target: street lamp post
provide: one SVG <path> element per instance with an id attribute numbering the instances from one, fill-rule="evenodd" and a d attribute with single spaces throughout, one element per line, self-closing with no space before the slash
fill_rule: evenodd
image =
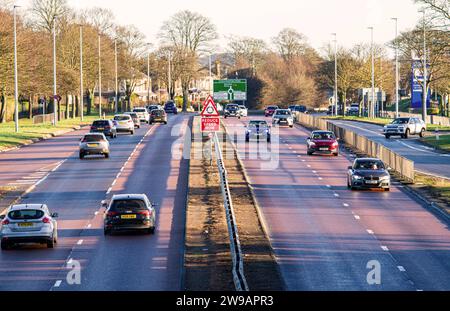
<path id="1" fill-rule="evenodd" d="M 335 33 L 331 34 L 334 36 L 334 45 L 335 43 L 334 56 L 335 59 L 334 64 L 335 69 L 334 88 L 334 100 L 335 110 L 334 115 L 337 116 L 338 114 L 338 86 L 337 77 L 338 79 L 337 70 L 337 34 Z"/>
<path id="2" fill-rule="evenodd" d="M 396 96 L 395 113 L 395 117 L 398 118 L 399 116 L 399 73 L 398 46 L 397 38 L 398 36 L 398 18 L 393 18 L 391 19 L 395 21 L 395 70 Z"/>
<path id="3" fill-rule="evenodd" d="M 374 118 L 375 116 L 375 68 L 374 45 L 374 36 L 373 31 L 374 33 L 374 28 L 372 27 L 368 27 L 369 30 L 371 30 L 371 49 L 372 67 L 371 71 L 372 79 L 372 98 L 370 108 L 370 116 L 368 117 Z"/>
<path id="4" fill-rule="evenodd" d="M 53 85 L 53 92 L 54 94 L 53 98 L 54 108 L 54 125 L 56 126 L 58 122 L 58 116 L 57 97 L 57 83 L 56 62 L 56 20 L 57 16 L 55 16 L 53 22 Z"/>
<path id="5" fill-rule="evenodd" d="M 171 51 L 169 51 L 168 54 L 168 85 L 169 91 L 168 89 L 169 100 L 173 99 L 171 97 L 172 80 L 171 82 Z"/>
<path id="6" fill-rule="evenodd" d="M 117 38 L 114 42 L 115 54 L 115 106 L 114 108 L 116 114 L 118 111 L 119 92 L 118 87 L 118 62 L 117 43 Z"/>
<path id="7" fill-rule="evenodd" d="M 99 82 L 98 80 L 99 85 L 98 89 L 99 95 L 99 113 L 100 119 L 102 116 L 102 81 L 101 62 L 101 37 L 99 33 L 98 38 L 98 68 Z"/>
<path id="8" fill-rule="evenodd" d="M 150 94 L 151 86 L 150 69 L 150 51 L 148 51 L 147 56 L 147 85 L 148 83 L 147 90 L 147 104 L 150 104 Z"/>
<path id="9" fill-rule="evenodd" d="M 20 6 L 15 6 L 13 7 L 14 23 L 14 90 L 15 110 L 14 114 L 15 126 L 15 133 L 19 132 L 19 124 L 18 103 L 18 80 L 17 49 L 17 34 L 16 9 Z"/>
<path id="10" fill-rule="evenodd" d="M 424 122 L 427 122 L 427 98 L 428 100 L 427 83 L 428 76 L 427 67 L 427 60 L 426 39 L 426 13 L 425 8 L 423 11 L 422 9 L 423 17 L 423 93 L 422 114 L 422 118 Z"/>
<path id="11" fill-rule="evenodd" d="M 81 122 L 84 118 L 84 97 L 83 68 L 83 29 L 81 25 L 80 28 L 80 103 L 79 105 Z"/>

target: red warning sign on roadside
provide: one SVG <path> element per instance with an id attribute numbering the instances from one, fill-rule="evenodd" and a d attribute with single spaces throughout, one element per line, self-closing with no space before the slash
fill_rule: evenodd
<path id="1" fill-rule="evenodd" d="M 204 107 L 201 113 L 201 116 L 204 117 L 219 117 L 219 113 L 217 109 L 216 105 L 212 97 L 210 96 L 208 96 L 208 97 L 203 104 Z"/>
<path id="2" fill-rule="evenodd" d="M 201 123 L 201 128 L 202 132 L 218 132 L 220 129 L 220 118 L 216 117 L 217 118 L 202 118 Z"/>

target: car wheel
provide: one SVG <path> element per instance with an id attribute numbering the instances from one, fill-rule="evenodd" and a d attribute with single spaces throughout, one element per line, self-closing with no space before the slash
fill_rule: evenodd
<path id="1" fill-rule="evenodd" d="M 47 241 L 47 248 L 52 249 L 54 248 L 55 242 L 53 238 L 52 239 L 51 241 Z"/>
<path id="2" fill-rule="evenodd" d="M 390 139 L 390 135 L 385 135 L 386 140 L 387 139 Z"/>
<path id="3" fill-rule="evenodd" d="M 130 135 L 134 135 L 134 130 L 132 130 L 131 132 L 130 130 Z"/>
<path id="4" fill-rule="evenodd" d="M 333 155 L 336 157 L 340 156 L 339 155 L 339 153 L 334 153 Z"/>
<path id="5" fill-rule="evenodd" d="M 227 116 L 224 116 L 225 119 L 227 119 Z"/>
<path id="6" fill-rule="evenodd" d="M 389 192 L 390 190 L 390 188 L 385 188 L 384 190 L 385 192 Z"/>
<path id="7" fill-rule="evenodd" d="M 310 156 L 314 155 L 313 154 L 313 152 L 309 151 L 307 151 L 307 155 Z"/>
<path id="8" fill-rule="evenodd" d="M 246 142 L 249 142 L 250 140 L 249 136 L 248 138 L 247 136 L 245 139 Z"/>
<path id="9" fill-rule="evenodd" d="M 109 135 L 111 139 L 114 139 L 115 138 L 113 133 L 112 133 Z"/>
<path id="10" fill-rule="evenodd" d="M 104 235 L 106 236 L 111 234 L 111 230 L 110 229 L 106 229 L 105 227 L 104 231 Z"/>
<path id="11" fill-rule="evenodd" d="M 425 135 L 425 129 L 423 128 L 420 133 L 420 137 L 423 138 Z"/>
<path id="12" fill-rule="evenodd" d="M 155 234 L 155 232 L 156 228 L 154 227 L 149 227 L 151 228 L 147 229 L 147 233 L 150 234 Z"/>
<path id="13" fill-rule="evenodd" d="M 79 158 L 82 159 L 84 158 L 84 153 L 80 152 L 79 154 Z"/>
<path id="14" fill-rule="evenodd" d="M 166 125 L 169 123 L 166 121 L 163 123 Z"/>
<path id="15" fill-rule="evenodd" d="M 292 128 L 295 126 L 291 125 L 288 127 Z"/>
<path id="16" fill-rule="evenodd" d="M 407 129 L 404 135 L 404 138 L 407 139 L 408 139 L 410 134 L 410 130 L 408 129 Z"/>
<path id="17" fill-rule="evenodd" d="M 104 155 L 107 160 L 110 156 L 110 154 L 109 153 L 105 153 Z"/>
<path id="18" fill-rule="evenodd" d="M 1 241 L 1 250 L 6 250 L 10 249 L 11 246 L 10 243 L 9 243 L 5 241 Z"/>

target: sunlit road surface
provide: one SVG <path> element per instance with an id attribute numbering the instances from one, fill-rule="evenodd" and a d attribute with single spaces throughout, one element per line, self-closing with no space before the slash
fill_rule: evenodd
<path id="1" fill-rule="evenodd" d="M 83 132 L 75 132 L 56 142 L 52 141 L 39 143 L 33 149 L 43 153 L 43 158 L 50 154 L 56 159 L 67 159 L 57 170 L 53 172 L 24 199 L 23 203 L 46 203 L 52 211 L 59 213 L 59 242 L 54 250 L 38 245 L 24 246 L 7 251 L 0 252 L 0 290 L 32 290 L 36 291 L 57 290 L 181 290 L 183 262 L 185 208 L 188 177 L 188 162 L 183 159 L 173 159 L 171 150 L 174 142 L 179 139 L 179 135 L 171 135 L 175 125 L 180 125 L 184 131 L 188 125 L 189 115 L 170 116 L 169 125 L 144 126 L 133 136 L 120 133 L 119 138 L 111 141 L 111 158 L 107 160 L 100 157 L 89 157 L 82 161 L 78 159 L 78 140 Z M 153 202 L 157 203 L 157 230 L 155 235 L 137 234 L 120 234 L 104 237 L 103 232 L 103 211 L 101 201 L 118 193 L 146 193 Z M 67 281 L 67 275 L 74 260 L 81 264 L 81 283 L 69 285 Z M 11 162 L 17 163 L 28 158 L 28 150 L 24 148 L 11 154 Z"/>
<path id="2" fill-rule="evenodd" d="M 295 129 L 280 128 L 279 165 L 275 170 L 261 170 L 262 159 L 257 159 L 258 143 L 252 141 L 239 150 L 267 224 L 270 238 L 285 281 L 289 290 L 349 291 L 365 290 L 402 291 L 431 290 L 450 290 L 450 234 L 448 224 L 439 219 L 403 192 L 400 184 L 394 184 L 390 192 L 370 191 L 351 191 L 347 189 L 346 174 L 350 161 L 347 157 L 306 156 L 306 139 L 309 133 L 296 125 Z M 224 121 L 229 131 L 241 133 L 239 140 L 244 140 L 244 128 L 249 119 L 228 119 Z M 369 285 L 367 276 L 372 270 L 373 260 L 380 264 L 381 272 L 380 284 Z M 273 145 L 278 140 L 273 138 Z"/>

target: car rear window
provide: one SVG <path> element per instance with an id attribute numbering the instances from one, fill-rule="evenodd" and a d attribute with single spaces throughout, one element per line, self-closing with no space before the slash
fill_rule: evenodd
<path id="1" fill-rule="evenodd" d="M 114 120 L 119 121 L 125 121 L 130 119 L 130 116 L 126 115 L 128 116 L 116 116 L 115 115 Z"/>
<path id="2" fill-rule="evenodd" d="M 95 121 L 93 122 L 93 126 L 105 126 L 109 125 L 109 121 L 103 120 L 99 120 L 101 121 Z"/>
<path id="3" fill-rule="evenodd" d="M 165 112 L 161 110 L 152 110 L 152 115 L 155 116 L 162 116 Z"/>
<path id="4" fill-rule="evenodd" d="M 143 210 L 147 209 L 145 202 L 143 200 L 135 199 L 125 199 L 123 200 L 114 200 L 111 206 L 111 210 L 114 211 L 119 211 L 130 210 L 134 211 Z"/>
<path id="5" fill-rule="evenodd" d="M 146 109 L 144 108 L 137 108 L 133 109 L 133 112 L 146 112 Z"/>
<path id="6" fill-rule="evenodd" d="M 99 142 L 104 140 L 103 136 L 97 135 L 88 135 L 83 138 L 83 142 Z"/>
<path id="7" fill-rule="evenodd" d="M 42 218 L 44 216 L 44 212 L 41 210 L 18 210 L 14 211 L 11 211 L 8 215 L 9 218 L 13 220 L 34 220 Z"/>

